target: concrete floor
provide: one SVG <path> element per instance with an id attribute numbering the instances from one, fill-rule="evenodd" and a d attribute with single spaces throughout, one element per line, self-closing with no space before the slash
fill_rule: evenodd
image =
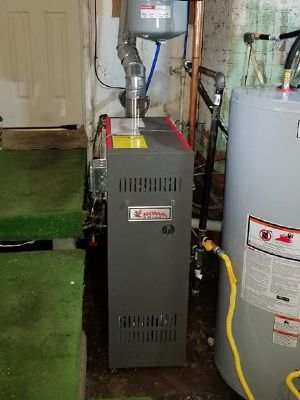
<path id="1" fill-rule="evenodd" d="M 212 399 L 235 400 L 242 399 L 227 386 L 218 373 L 214 364 L 213 347 L 208 343 L 210 338 L 214 337 L 215 310 L 217 287 L 217 266 L 210 268 L 202 282 L 200 297 L 190 298 L 187 349 L 187 360 L 185 366 L 178 368 L 151 368 L 120 370 L 109 370 L 107 366 L 107 300 L 106 275 L 104 258 L 98 250 L 89 253 L 87 262 L 84 307 L 84 329 L 87 335 L 88 352 L 86 398 L 89 399 L 110 398 L 128 396 L 149 396 L 154 399 L 185 400 L 201 400 Z M 213 264 L 217 264 L 214 259 Z"/>

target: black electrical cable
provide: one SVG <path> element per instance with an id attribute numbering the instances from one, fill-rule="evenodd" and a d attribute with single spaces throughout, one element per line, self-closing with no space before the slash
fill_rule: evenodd
<path id="1" fill-rule="evenodd" d="M 288 54 L 285 65 L 285 69 L 292 69 L 293 64 L 295 59 L 299 53 L 300 51 L 300 36 L 298 36 L 291 47 L 291 48 Z"/>
<path id="2" fill-rule="evenodd" d="M 100 78 L 98 73 L 97 66 L 97 61 L 98 57 L 97 53 L 98 39 L 97 17 L 97 0 L 94 0 L 94 9 L 95 17 L 94 21 L 95 29 L 95 40 L 94 59 L 94 70 L 98 81 L 105 87 L 110 89 L 114 89 L 125 90 L 125 88 L 124 87 L 114 86 L 104 83 Z"/>
<path id="3" fill-rule="evenodd" d="M 270 40 L 270 35 L 266 34 L 260 34 L 259 37 L 260 40 Z"/>
<path id="4" fill-rule="evenodd" d="M 290 32 L 277 35 L 267 34 L 258 34 L 258 38 L 257 36 L 256 39 L 263 40 L 274 40 L 275 38 L 281 40 L 289 39 L 294 38 L 298 36 L 300 36 L 300 29 Z M 256 35 L 255 33 L 254 35 Z"/>
<path id="5" fill-rule="evenodd" d="M 299 36 L 300 36 L 300 29 L 299 29 L 295 31 L 293 31 L 288 33 L 280 34 L 279 39 L 280 37 L 280 40 L 293 38 Z"/>

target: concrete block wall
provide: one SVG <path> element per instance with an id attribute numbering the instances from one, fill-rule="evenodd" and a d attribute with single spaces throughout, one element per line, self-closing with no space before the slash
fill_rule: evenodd
<path id="1" fill-rule="evenodd" d="M 243 34 L 247 32 L 276 33 L 286 32 L 300 27 L 300 0 L 210 0 L 205 3 L 204 37 L 203 46 L 203 58 L 202 65 L 225 73 L 227 80 L 227 85 L 223 107 L 223 118 L 228 121 L 230 97 L 232 88 L 240 86 L 242 77 L 245 52 L 245 45 L 243 41 Z M 286 55 L 293 41 L 293 40 L 276 43 L 272 42 L 257 42 L 254 47 L 265 78 L 268 83 L 280 83 Z M 202 102 L 200 102 L 199 123 L 205 129 L 209 128 L 210 116 Z M 250 74 L 248 80 L 248 85 L 257 83 L 252 66 L 250 68 Z M 208 87 L 209 93 L 213 92 L 213 83 L 204 78 L 204 84 Z M 219 148 L 224 150 L 225 144 L 224 140 L 219 140 Z"/>

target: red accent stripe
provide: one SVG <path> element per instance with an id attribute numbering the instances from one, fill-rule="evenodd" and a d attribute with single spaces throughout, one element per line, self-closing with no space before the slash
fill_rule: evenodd
<path id="1" fill-rule="evenodd" d="M 165 117 L 165 118 L 167 122 L 173 131 L 177 136 L 182 143 L 185 148 L 187 149 L 191 149 L 191 147 L 187 141 L 182 134 L 178 130 L 174 125 L 168 116 Z"/>
<path id="2" fill-rule="evenodd" d="M 109 150 L 113 149 L 112 137 L 111 132 L 111 121 L 109 117 L 106 117 L 106 141 L 107 149 Z"/>
<path id="3" fill-rule="evenodd" d="M 263 226 L 274 228 L 283 231 L 291 233 L 295 233 L 298 234 L 300 233 L 300 229 L 296 229 L 282 226 L 280 225 L 269 223 L 254 217 L 250 216 L 250 221 L 256 222 L 260 224 L 261 225 L 265 225 Z"/>
<path id="4" fill-rule="evenodd" d="M 300 337 L 299 336 L 298 334 L 294 334 L 285 332 L 280 330 L 274 329 L 273 328 L 273 332 L 284 335 L 296 338 Z"/>
<path id="5" fill-rule="evenodd" d="M 285 89 L 280 88 L 276 90 L 279 92 L 286 93 L 290 93 L 295 92 L 295 89 L 291 88 L 287 89 Z"/>
<path id="6" fill-rule="evenodd" d="M 276 314 L 275 317 L 276 317 L 290 321 L 299 322 L 300 322 L 300 319 L 290 317 L 286 317 L 286 316 L 280 314 Z"/>

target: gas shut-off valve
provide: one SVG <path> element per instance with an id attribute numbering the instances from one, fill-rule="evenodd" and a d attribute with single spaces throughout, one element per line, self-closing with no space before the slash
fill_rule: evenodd
<path id="1" fill-rule="evenodd" d="M 195 245 L 194 245 L 192 249 L 192 250 L 193 268 L 195 279 L 192 289 L 192 295 L 195 296 L 199 295 L 200 291 L 200 282 L 203 278 L 202 269 L 203 271 L 203 262 L 204 252 L 205 250 L 203 246 Z"/>

